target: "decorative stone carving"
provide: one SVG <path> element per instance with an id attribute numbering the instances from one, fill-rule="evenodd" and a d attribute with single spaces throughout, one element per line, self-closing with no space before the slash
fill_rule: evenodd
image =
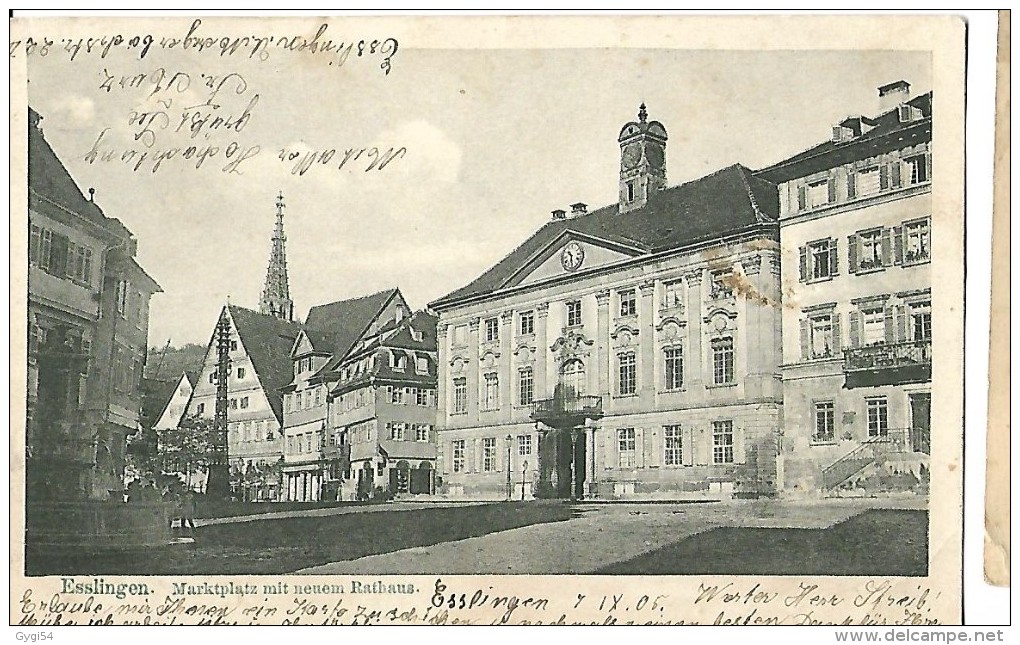
<path id="1" fill-rule="evenodd" d="M 655 280 L 647 280 L 639 283 L 639 288 L 640 294 L 644 297 L 649 296 L 653 294 L 655 289 Z"/>
<path id="2" fill-rule="evenodd" d="M 598 307 L 603 307 L 608 305 L 610 300 L 610 289 L 603 289 L 595 293 L 596 300 Z"/>
<path id="3" fill-rule="evenodd" d="M 696 270 L 684 272 L 683 277 L 690 287 L 695 288 L 699 286 L 703 280 L 703 269 L 696 269 Z"/>
<path id="4" fill-rule="evenodd" d="M 469 331 L 477 331 L 479 327 L 480 323 L 480 317 L 474 317 L 469 320 Z"/>
<path id="5" fill-rule="evenodd" d="M 745 275 L 755 275 L 760 273 L 762 261 L 762 256 L 757 254 L 750 256 L 740 258 L 740 263 Z"/>
<path id="6" fill-rule="evenodd" d="M 544 318 L 548 316 L 549 303 L 539 303 L 535 308 L 536 316 L 540 318 Z"/>
<path id="7" fill-rule="evenodd" d="M 594 344 L 594 340 L 589 339 L 581 332 L 574 330 L 568 330 L 565 334 L 557 339 L 550 348 L 560 362 L 573 358 L 587 357 L 590 353 L 590 349 Z"/>

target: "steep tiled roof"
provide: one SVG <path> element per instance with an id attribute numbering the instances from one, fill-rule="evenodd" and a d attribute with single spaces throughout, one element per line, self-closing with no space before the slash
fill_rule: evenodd
<path id="1" fill-rule="evenodd" d="M 64 208 L 76 213 L 100 225 L 105 225 L 107 220 L 99 206 L 84 197 L 77 185 L 44 137 L 39 125 L 42 118 L 36 111 L 29 107 L 28 148 L 28 180 L 30 190 Z"/>
<path id="2" fill-rule="evenodd" d="M 176 379 L 172 380 L 163 379 L 141 378 L 140 385 L 142 399 L 140 425 L 147 429 L 152 427 L 160 418 L 176 392 L 180 380 L 183 374 Z"/>
<path id="3" fill-rule="evenodd" d="M 619 213 L 618 204 L 609 205 L 579 217 L 548 222 L 510 254 L 471 283 L 432 303 L 434 309 L 462 299 L 484 295 L 504 287 L 513 274 L 557 237 L 567 232 L 598 238 L 628 247 L 642 254 L 679 248 L 735 233 L 760 225 L 772 225 L 778 217 L 778 196 L 774 185 L 753 175 L 746 167 L 736 164 L 701 178 L 653 194 L 645 206 L 624 214 Z"/>
<path id="4" fill-rule="evenodd" d="M 919 110 L 922 118 L 908 122 L 901 122 L 897 110 L 890 111 L 873 118 L 862 117 L 848 119 L 844 121 L 855 132 L 855 136 L 846 141 L 834 142 L 830 139 L 795 155 L 755 172 L 755 176 L 777 184 L 842 164 L 880 154 L 918 142 L 931 139 L 932 116 L 932 92 L 911 99 L 907 104 Z"/>
<path id="5" fill-rule="evenodd" d="M 388 289 L 370 295 L 312 307 L 305 323 L 305 328 L 328 340 L 325 350 L 332 352 L 332 358 L 323 370 L 332 369 L 351 349 L 390 300 L 400 292 L 396 289 Z M 318 344 L 315 349 L 320 349 Z"/>
<path id="6" fill-rule="evenodd" d="M 257 374 L 272 408 L 278 419 L 282 420 L 282 403 L 279 389 L 292 381 L 293 369 L 290 353 L 301 327 L 299 322 L 283 320 L 274 316 L 263 314 L 234 305 L 227 306 L 239 336 Z"/>

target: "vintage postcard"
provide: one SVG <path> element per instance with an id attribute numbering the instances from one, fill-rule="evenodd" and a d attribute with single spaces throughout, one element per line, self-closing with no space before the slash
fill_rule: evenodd
<path id="1" fill-rule="evenodd" d="M 11 624 L 28 626 L 75 624 L 634 624 L 920 626 L 961 622 L 965 22 L 950 16 L 339 17 L 15 18 L 10 48 L 12 325 Z"/>

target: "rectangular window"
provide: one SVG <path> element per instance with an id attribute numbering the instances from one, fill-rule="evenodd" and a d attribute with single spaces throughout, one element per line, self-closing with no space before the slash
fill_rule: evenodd
<path id="1" fill-rule="evenodd" d="M 198 403 L 197 406 L 196 411 L 197 415 L 203 415 L 205 410 L 205 403 Z"/>
<path id="2" fill-rule="evenodd" d="M 713 463 L 718 464 L 726 464 L 734 462 L 734 445 L 733 420 L 713 421 Z"/>
<path id="3" fill-rule="evenodd" d="M 430 390 L 420 388 L 416 390 L 415 404 L 419 406 L 429 406 L 429 396 Z"/>
<path id="4" fill-rule="evenodd" d="M 663 428 L 664 446 L 664 465 L 669 466 L 678 466 L 682 464 L 682 450 L 681 425 L 668 425 Z"/>
<path id="5" fill-rule="evenodd" d="M 710 294 L 710 299 L 724 299 L 733 297 L 733 292 L 732 288 L 733 280 L 731 271 L 726 270 L 724 271 L 716 271 L 711 273 Z"/>
<path id="6" fill-rule="evenodd" d="M 871 345 L 881 344 L 885 342 L 885 316 L 883 308 L 862 310 L 862 344 L 866 346 Z"/>
<path id="7" fill-rule="evenodd" d="M 404 389 L 405 388 L 393 386 L 389 386 L 390 394 L 390 402 L 394 404 L 405 404 Z"/>
<path id="8" fill-rule="evenodd" d="M 825 239 L 811 242 L 801 249 L 801 256 L 800 277 L 801 281 L 808 281 L 828 279 L 836 274 L 838 258 L 836 241 L 832 239 Z"/>
<path id="9" fill-rule="evenodd" d="M 908 185 L 918 184 L 927 182 L 929 179 L 928 167 L 925 154 L 905 158 L 907 171 Z"/>
<path id="10" fill-rule="evenodd" d="M 239 367 L 238 369 L 237 367 L 236 378 L 239 380 L 243 380 L 245 377 L 246 372 L 245 368 L 241 367 Z"/>
<path id="11" fill-rule="evenodd" d="M 730 384 L 734 382 L 734 345 L 732 337 L 715 338 L 711 342 L 711 347 L 713 359 L 713 383 L 718 385 L 723 384 Z"/>
<path id="12" fill-rule="evenodd" d="M 827 204 L 829 203 L 828 184 L 827 178 L 822 180 L 814 181 L 807 185 L 807 207 L 811 208 Z"/>
<path id="13" fill-rule="evenodd" d="M 888 406 L 886 397 L 878 397 L 866 399 L 867 411 L 868 437 L 884 437 L 888 436 Z"/>
<path id="14" fill-rule="evenodd" d="M 116 303 L 117 313 L 123 317 L 126 316 L 129 284 L 125 279 L 119 279 L 116 284 Z"/>
<path id="15" fill-rule="evenodd" d="M 669 281 L 664 283 L 664 300 L 663 304 L 665 308 L 671 309 L 676 308 L 682 308 L 683 284 L 679 279 L 674 281 Z"/>
<path id="16" fill-rule="evenodd" d="M 465 440 L 454 440 L 451 445 L 451 460 L 452 472 L 456 473 L 465 472 Z"/>
<path id="17" fill-rule="evenodd" d="M 423 356 L 419 356 L 416 360 L 416 372 L 420 374 L 428 374 L 429 370 L 428 365 L 428 358 Z"/>
<path id="18" fill-rule="evenodd" d="M 581 302 L 579 301 L 570 301 L 566 303 L 567 322 L 567 326 L 578 326 L 582 324 L 581 309 Z"/>
<path id="19" fill-rule="evenodd" d="M 683 372 L 684 372 L 682 347 L 669 347 L 664 349 L 665 375 L 665 390 L 681 390 L 684 386 Z"/>
<path id="20" fill-rule="evenodd" d="M 519 313 L 519 331 L 520 335 L 532 335 L 535 333 L 534 326 L 535 320 L 534 311 L 528 311 Z"/>
<path id="21" fill-rule="evenodd" d="M 403 441 L 405 437 L 405 424 L 402 422 L 393 422 L 389 424 L 389 432 L 391 440 Z"/>
<path id="22" fill-rule="evenodd" d="M 931 302 L 924 302 L 911 304 L 910 333 L 910 339 L 914 341 L 930 341 L 932 337 Z"/>
<path id="23" fill-rule="evenodd" d="M 811 358 L 828 358 L 833 356 L 835 347 L 833 329 L 833 316 L 830 314 L 817 315 L 809 319 L 809 326 L 811 335 L 810 342 Z"/>
<path id="24" fill-rule="evenodd" d="M 874 166 L 869 168 L 858 171 L 855 177 L 855 191 L 856 195 L 861 197 L 871 195 L 879 192 L 881 187 L 880 182 L 880 172 L 878 166 Z"/>
<path id="25" fill-rule="evenodd" d="M 634 428 L 623 428 L 618 431 L 619 468 L 634 468 L 636 464 L 636 436 Z"/>
<path id="26" fill-rule="evenodd" d="M 431 426 L 427 424 L 416 424 L 415 427 L 415 440 L 419 442 L 428 442 L 430 439 L 430 434 Z"/>
<path id="27" fill-rule="evenodd" d="M 620 317 L 634 316 L 637 312 L 636 292 L 632 289 L 619 291 L 620 313 Z"/>
<path id="28" fill-rule="evenodd" d="M 465 346 L 467 343 L 467 326 L 463 325 L 460 325 L 453 328 L 453 346 Z"/>
<path id="29" fill-rule="evenodd" d="M 529 367 L 520 369 L 519 376 L 519 397 L 520 405 L 524 406 L 533 404 L 534 394 L 534 386 L 533 369 Z"/>
<path id="30" fill-rule="evenodd" d="M 835 441 L 835 426 L 834 403 L 830 401 L 825 402 L 818 402 L 814 404 L 814 433 L 812 437 L 812 441 L 818 443 L 825 443 Z"/>
<path id="31" fill-rule="evenodd" d="M 247 409 L 249 406 L 249 397 L 245 396 L 247 397 L 242 397 L 240 400 L 240 408 L 243 409 Z"/>
<path id="32" fill-rule="evenodd" d="M 495 373 L 488 373 L 484 375 L 484 386 L 483 409 L 490 410 L 498 409 L 499 405 L 499 386 L 498 375 Z"/>
<path id="33" fill-rule="evenodd" d="M 497 318 L 485 319 L 485 341 L 490 342 L 494 342 L 499 340 L 499 322 Z"/>
<path id="34" fill-rule="evenodd" d="M 517 437 L 518 453 L 521 456 L 528 456 L 532 454 L 532 439 L 531 435 L 520 435 Z"/>
<path id="35" fill-rule="evenodd" d="M 482 438 L 482 450 L 483 472 L 492 472 L 496 471 L 496 438 Z"/>
<path id="36" fill-rule="evenodd" d="M 881 229 L 875 229 L 858 233 L 858 266 L 860 270 L 865 271 L 883 266 L 883 244 L 882 239 L 883 235 Z"/>
<path id="37" fill-rule="evenodd" d="M 317 406 L 321 405 L 321 396 L 322 392 L 321 388 L 316 388 L 314 391 L 314 405 Z"/>
<path id="38" fill-rule="evenodd" d="M 461 377 L 453 379 L 453 413 L 465 413 L 467 410 L 467 393 L 466 378 Z"/>
<path id="39" fill-rule="evenodd" d="M 632 352 L 628 352 L 618 355 L 619 371 L 619 395 L 631 395 L 636 393 L 636 355 Z"/>
<path id="40" fill-rule="evenodd" d="M 910 222 L 904 226 L 904 240 L 903 259 L 905 263 L 916 263 L 925 262 L 930 260 L 930 219 L 925 219 L 920 221 Z"/>

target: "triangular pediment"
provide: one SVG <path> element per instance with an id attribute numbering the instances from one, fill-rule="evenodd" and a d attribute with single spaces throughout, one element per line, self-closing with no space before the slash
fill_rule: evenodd
<path id="1" fill-rule="evenodd" d="M 310 339 L 304 330 L 302 330 L 297 337 L 291 352 L 291 357 L 296 357 L 305 355 L 314 352 L 315 350 Z"/>
<path id="2" fill-rule="evenodd" d="M 528 285 L 575 274 L 582 274 L 627 260 L 645 253 L 644 249 L 597 237 L 568 230 L 553 240 L 515 272 L 504 286 L 508 287 Z"/>

